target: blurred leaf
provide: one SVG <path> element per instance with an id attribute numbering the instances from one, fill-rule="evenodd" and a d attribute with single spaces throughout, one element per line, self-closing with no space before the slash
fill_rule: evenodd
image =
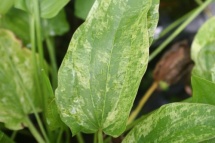
<path id="1" fill-rule="evenodd" d="M 192 80 L 193 96 L 193 100 L 198 103 L 205 103 L 215 105 L 215 98 L 214 94 L 215 90 L 215 83 L 212 82 L 195 75 L 194 73 L 192 76 Z"/>
<path id="2" fill-rule="evenodd" d="M 193 42 L 191 50 L 192 58 L 195 63 L 195 68 L 194 66 L 193 72 L 194 74 L 206 79 L 210 81 L 211 81 L 215 82 L 215 40 L 215 17 L 214 17 L 205 22 L 205 23 L 199 30 Z"/>
<path id="3" fill-rule="evenodd" d="M 59 12 L 58 15 L 57 15 L 54 17 L 50 19 L 43 19 L 43 24 L 44 30 L 42 31 L 46 31 L 49 36 L 58 36 L 62 35 L 68 31 L 69 29 L 69 25 L 67 21 L 65 11 L 63 10 Z"/>
<path id="4" fill-rule="evenodd" d="M 2 22 L 0 24 L 2 28 L 5 28 L 10 30 L 14 32 L 18 38 L 19 38 L 25 43 L 29 43 L 30 39 L 30 33 L 29 18 L 27 14 L 21 10 L 20 10 L 13 8 L 8 12 L 8 13 L 1 18 Z"/>
<path id="5" fill-rule="evenodd" d="M 51 130 L 55 130 L 59 128 L 60 127 L 64 126 L 63 122 L 61 120 L 60 115 L 59 115 L 57 106 L 55 102 L 55 99 L 51 99 L 53 100 L 49 100 L 48 106 L 46 110 L 46 116 L 47 124 L 49 125 L 49 129 Z"/>
<path id="6" fill-rule="evenodd" d="M 27 13 L 22 11 L 18 9 L 12 8 L 6 15 L 2 16 L 0 26 L 3 28 L 8 29 L 14 32 L 17 36 L 17 37 L 21 39 L 25 44 L 26 45 L 30 43 L 30 28 L 29 17 Z M 43 25 L 43 31 L 46 31 L 42 34 L 48 34 L 48 36 L 52 36 L 61 35 L 68 31 L 69 30 L 69 26 L 66 19 L 65 12 L 62 10 L 56 17 L 49 19 L 43 19 L 42 23 Z M 43 40 L 45 36 L 46 35 L 43 35 Z"/>
<path id="7" fill-rule="evenodd" d="M 55 130 L 60 127 L 65 126 L 61 120 L 60 117 L 57 106 L 55 101 L 54 94 L 51 83 L 50 82 L 50 81 L 46 75 L 45 72 L 42 72 L 44 78 L 43 80 L 46 90 L 45 96 L 46 95 L 48 95 L 46 101 L 48 103 L 44 104 L 48 106 L 46 108 L 45 106 L 45 111 L 46 121 L 50 130 Z"/>
<path id="8" fill-rule="evenodd" d="M 41 101 L 39 95 L 35 94 L 36 89 L 34 85 L 33 74 L 34 73 L 32 63 L 32 56 L 30 51 L 25 48 L 22 48 L 20 43 L 11 32 L 6 30 L 0 29 L 0 60 L 1 58 L 0 67 L 0 102 L 0 122 L 5 123 L 6 127 L 10 129 L 16 130 L 21 129 L 25 126 L 25 118 L 28 117 L 28 114 L 33 112 L 30 105 L 29 98 L 38 112 L 41 110 Z"/>
<path id="9" fill-rule="evenodd" d="M 57 15 L 64 7 L 70 0 L 41 0 L 40 7 L 41 5 L 41 16 L 44 18 L 51 18 Z"/>
<path id="10" fill-rule="evenodd" d="M 123 143 L 140 143 L 144 142 L 151 143 L 153 142 L 164 143 L 170 142 L 171 143 L 175 142 L 180 143 L 189 143 L 198 142 L 213 138 L 215 137 L 215 106 L 205 104 L 189 103 L 174 103 L 163 106 L 154 112 L 146 118 L 145 118 L 130 131 L 123 141 Z"/>
<path id="11" fill-rule="evenodd" d="M 215 38 L 215 27 L 214 22 L 215 24 L 215 19 L 214 17 L 205 22 L 205 23 L 199 30 L 195 37 L 193 42 L 191 52 L 192 50 L 192 59 L 194 60 L 195 64 L 192 75 L 192 80 L 193 96 L 194 102 L 206 103 L 215 105 L 214 88 L 215 90 Z"/>
<path id="12" fill-rule="evenodd" d="M 56 16 L 63 8 L 69 1 L 70 0 L 41 0 L 39 1 L 40 3 L 40 11 L 41 9 L 40 13 L 42 18 L 51 18 Z M 29 13 L 33 13 L 33 11 L 32 11 L 34 6 L 33 2 L 30 0 L 16 0 L 15 5 L 15 7 L 23 10 L 28 12 Z"/>
<path id="13" fill-rule="evenodd" d="M 7 136 L 2 132 L 0 130 L 0 143 L 14 143 L 14 141 Z"/>
<path id="14" fill-rule="evenodd" d="M 1 0 L 0 5 L 0 16 L 6 14 L 11 7 L 13 6 L 14 2 L 14 0 Z"/>
<path id="15" fill-rule="evenodd" d="M 82 26 L 78 28 L 71 41 L 69 48 L 59 71 L 58 85 L 59 85 L 56 91 L 56 99 L 57 105 L 60 111 L 61 118 L 71 129 L 74 135 L 79 132 L 91 133 L 96 132 L 101 129 L 107 134 L 115 137 L 120 135 L 125 129 L 127 120 L 142 77 L 147 67 L 148 61 L 150 37 L 147 33 L 152 33 L 157 24 L 157 20 L 147 18 L 149 17 L 154 17 L 148 13 L 150 9 L 155 7 L 158 8 L 158 1 L 145 0 L 147 1 L 137 0 L 120 1 L 116 0 L 111 1 L 105 0 L 97 0 L 94 4 L 86 21 Z M 158 9 L 154 9 L 153 15 L 157 17 Z"/>
<path id="16" fill-rule="evenodd" d="M 75 15 L 80 18 L 84 20 L 85 20 L 93 4 L 95 0 L 75 0 Z"/>

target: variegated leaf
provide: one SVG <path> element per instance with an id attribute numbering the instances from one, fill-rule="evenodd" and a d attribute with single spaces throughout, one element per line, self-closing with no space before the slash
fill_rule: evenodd
<path id="1" fill-rule="evenodd" d="M 32 65 L 32 55 L 29 49 L 22 48 L 20 41 L 18 41 L 13 33 L 7 30 L 0 29 L 0 61 L 1 59 L 0 66 L 0 122 L 3 122 L 7 128 L 15 130 L 22 129 L 26 124 L 26 119 L 29 114 L 33 112 L 33 110 L 29 100 L 29 98 L 37 111 L 41 111 L 42 106 L 41 103 L 41 96 L 37 94 L 37 89 L 35 86 L 33 78 L 34 73 Z"/>
<path id="2" fill-rule="evenodd" d="M 71 129 L 74 134 L 81 131 L 87 133 L 93 133 L 101 129 L 107 134 L 114 136 L 119 136 L 124 130 L 140 81 L 147 67 L 149 52 L 149 48 L 153 31 L 156 26 L 158 18 L 158 0 L 96 0 L 85 22 L 75 33 L 72 39 L 67 53 L 59 70 L 59 85 L 56 91 L 56 100 L 62 119 Z"/>
<path id="3" fill-rule="evenodd" d="M 191 48 L 192 52 L 192 58 L 195 63 L 195 65 L 192 74 L 192 81 L 193 97 L 193 101 L 196 102 L 205 103 L 215 105 L 214 91 L 215 87 L 215 36 L 215 19 L 213 16 L 212 18 L 205 22 L 199 30 L 195 37 Z"/>
<path id="4" fill-rule="evenodd" d="M 142 142 L 151 143 L 190 143 L 199 142 L 210 139 L 215 137 L 215 106 L 205 104 L 191 103 L 172 103 L 174 104 L 169 104 L 161 107 L 161 108 L 154 112 L 146 118 L 145 118 L 130 131 L 123 141 L 123 143 L 144 143 Z"/>
<path id="5" fill-rule="evenodd" d="M 193 41 L 191 49 L 191 54 L 192 58 L 195 63 L 195 66 L 193 72 L 194 74 L 211 81 L 215 82 L 215 50 L 214 46 L 215 40 L 215 17 L 212 17 L 212 18 L 205 22 L 204 24 L 199 30 Z"/>

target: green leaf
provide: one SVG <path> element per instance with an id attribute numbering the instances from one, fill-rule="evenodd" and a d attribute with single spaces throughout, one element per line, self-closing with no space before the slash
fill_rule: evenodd
<path id="1" fill-rule="evenodd" d="M 88 1 L 84 0 L 75 0 L 75 15 L 80 18 L 84 20 L 85 20 L 92 6 L 95 1 L 96 0 L 86 0 Z"/>
<path id="2" fill-rule="evenodd" d="M 28 117 L 28 114 L 33 112 L 33 111 L 30 100 L 38 112 L 41 110 L 41 101 L 38 95 L 35 93 L 36 89 L 34 85 L 33 74 L 34 73 L 32 65 L 32 57 L 31 52 L 27 49 L 21 47 L 21 44 L 10 31 L 0 29 L 0 55 L 1 59 L 0 66 L 0 102 L 0 122 L 5 123 L 6 127 L 10 129 L 16 130 L 21 129 L 25 126 L 26 117 Z"/>
<path id="3" fill-rule="evenodd" d="M 6 14 L 7 15 L 2 16 L 0 26 L 3 28 L 8 29 L 14 32 L 18 38 L 20 38 L 23 42 L 26 45 L 30 43 L 30 30 L 29 15 L 25 12 L 21 10 L 13 8 Z M 69 30 L 69 26 L 67 22 L 64 10 L 62 10 L 58 15 L 50 19 L 44 19 L 42 20 L 43 32 L 44 30 L 43 34 L 45 34 L 49 36 L 57 36 L 62 35 L 68 31 Z M 46 35 L 43 35 L 43 40 L 45 36 Z"/>
<path id="4" fill-rule="evenodd" d="M 14 2 L 14 0 L 1 0 L 0 4 L 1 2 L 0 7 L 0 16 L 6 14 L 11 7 L 13 6 Z"/>
<path id="5" fill-rule="evenodd" d="M 7 136 L 1 131 L 0 132 L 0 142 L 3 143 L 14 143 L 14 141 Z"/>
<path id="6" fill-rule="evenodd" d="M 158 8 L 158 1 L 144 0 L 131 0 L 125 1 L 111 0 L 97 0 L 94 4 L 84 24 L 75 32 L 66 55 L 59 70 L 58 85 L 59 85 L 56 91 L 56 101 L 61 115 L 61 119 L 71 128 L 73 135 L 81 131 L 87 133 L 94 133 L 101 129 L 107 134 L 115 137 L 120 135 L 125 129 L 127 120 L 142 77 L 146 69 L 148 61 L 150 41 L 150 35 L 156 26 L 157 20 L 149 18 L 150 17 L 157 16 L 158 9 L 154 9 L 153 14 L 150 10 L 155 7 Z M 149 12 L 154 15 L 149 15 Z"/>
<path id="7" fill-rule="evenodd" d="M 60 118 L 57 106 L 55 102 L 55 99 L 53 99 L 49 101 L 48 106 L 46 110 L 46 116 L 47 124 L 50 126 L 48 126 L 50 130 L 55 130 L 59 128 L 60 127 L 64 126 L 64 125 Z"/>
<path id="8" fill-rule="evenodd" d="M 63 10 L 59 12 L 58 15 L 57 15 L 54 17 L 50 19 L 43 19 L 43 31 L 46 31 L 47 35 L 52 36 L 60 36 L 66 33 L 69 29 L 69 25 L 67 21 L 65 11 Z"/>
<path id="9" fill-rule="evenodd" d="M 123 143 L 131 143 L 135 142 L 136 143 L 149 142 L 168 143 L 166 142 L 175 143 L 189 143 L 198 142 L 213 138 L 215 137 L 215 106 L 205 104 L 191 103 L 174 103 L 163 106 L 153 113 L 146 118 L 145 118 L 130 131 L 123 141 Z"/>
<path id="10" fill-rule="evenodd" d="M 199 103 L 205 103 L 215 105 L 215 94 L 214 96 L 215 88 L 215 83 L 212 82 L 195 75 L 194 73 L 192 76 L 192 80 L 193 96 L 193 101 Z"/>
<path id="11" fill-rule="evenodd" d="M 8 29 L 14 32 L 18 38 L 20 38 L 24 43 L 28 44 L 30 40 L 30 33 L 29 18 L 27 14 L 21 10 L 13 8 L 8 12 L 8 13 L 1 18 L 1 22 L 0 24 L 2 28 Z"/>
<path id="12" fill-rule="evenodd" d="M 191 55 L 194 62 L 195 62 L 195 66 L 193 72 L 194 74 L 211 81 L 215 82 L 215 50 L 214 46 L 215 40 L 215 17 L 214 17 L 205 22 L 205 23 L 199 30 L 193 42 L 191 50 L 192 55 Z"/>
<path id="13" fill-rule="evenodd" d="M 69 1 L 70 0 L 41 0 L 39 1 L 40 3 L 40 11 L 41 9 L 40 13 L 42 18 L 51 18 L 56 16 L 63 8 Z M 32 11 L 34 6 L 32 1 L 30 0 L 16 0 L 15 5 L 15 7 L 23 10 L 29 12 L 27 13 L 31 13 L 34 11 Z"/>

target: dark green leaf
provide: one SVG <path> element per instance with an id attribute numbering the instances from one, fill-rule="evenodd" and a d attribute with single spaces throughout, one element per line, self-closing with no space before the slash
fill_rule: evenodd
<path id="1" fill-rule="evenodd" d="M 2 132 L 0 130 L 0 143 L 14 143 L 14 141 L 7 136 Z"/>
<path id="2" fill-rule="evenodd" d="M 25 43 L 29 43 L 30 39 L 30 35 L 29 18 L 27 14 L 21 10 L 20 10 L 13 8 L 8 12 L 8 13 L 1 18 L 2 22 L 0 24 L 2 28 L 5 28 L 10 30 L 14 32 L 18 37 L 19 38 Z"/>
<path id="3" fill-rule="evenodd" d="M 159 109 L 144 119 L 132 129 L 123 141 L 123 143 L 140 143 L 144 142 L 149 143 L 155 142 L 162 143 L 191 143 L 198 142 L 213 138 L 215 137 L 215 106 L 205 104 L 191 103 L 174 103 L 163 106 Z"/>
<path id="4" fill-rule="evenodd" d="M 12 8 L 6 15 L 2 16 L 0 25 L 3 29 L 4 28 L 8 29 L 14 32 L 18 38 L 20 38 L 26 45 L 30 43 L 30 27 L 29 18 L 28 14 L 18 9 Z M 65 14 L 66 13 L 62 10 L 58 15 L 53 18 L 49 19 L 44 19 L 42 20 L 43 32 L 44 30 L 43 34 L 50 36 L 62 35 L 63 34 L 69 30 L 69 26 L 66 19 Z M 43 40 L 45 36 L 46 35 L 43 35 Z"/>
<path id="5" fill-rule="evenodd" d="M 70 44 L 69 48 L 59 71 L 59 85 L 56 91 L 56 100 L 62 119 L 71 129 L 74 134 L 81 131 L 83 132 L 90 133 L 96 132 L 97 130 L 102 129 L 107 135 L 118 136 L 125 130 L 127 120 L 141 79 L 147 67 L 151 34 L 156 26 L 158 20 L 151 18 L 158 15 L 158 1 L 144 0 L 130 0 L 126 1 L 110 0 L 97 0 L 94 4 L 84 24 L 76 31 Z"/>
<path id="6" fill-rule="evenodd" d="M 30 100 L 38 112 L 41 108 L 41 101 L 39 95 L 35 94 L 35 85 L 34 87 L 32 60 L 31 52 L 25 48 L 22 48 L 20 43 L 15 37 L 12 33 L 6 30 L 0 29 L 0 60 L 1 58 L 0 67 L 0 106 L 0 122 L 5 123 L 6 127 L 16 130 L 21 129 L 25 126 L 25 118 L 28 117 L 28 114 L 33 112 Z"/>
<path id="7" fill-rule="evenodd" d="M 95 0 L 86 0 L 88 1 L 84 0 L 75 0 L 75 15 L 80 18 L 84 20 L 85 20 L 93 4 Z"/>
<path id="8" fill-rule="evenodd" d="M 55 130 L 60 127 L 64 126 L 63 122 L 61 120 L 59 115 L 57 106 L 55 102 L 55 99 L 51 99 L 53 100 L 50 100 L 47 108 L 46 111 L 47 124 L 49 125 L 49 129 L 51 130 Z"/>
<path id="9" fill-rule="evenodd" d="M 65 11 L 63 10 L 59 12 L 58 15 L 57 15 L 54 17 L 50 19 L 43 19 L 43 28 L 44 30 L 42 31 L 46 31 L 47 35 L 52 36 L 58 36 L 62 35 L 68 31 L 69 29 L 69 25 L 66 19 Z"/>
<path id="10" fill-rule="evenodd" d="M 11 7 L 13 6 L 14 2 L 14 0 L 1 0 L 0 5 L 0 16 L 6 14 Z"/>

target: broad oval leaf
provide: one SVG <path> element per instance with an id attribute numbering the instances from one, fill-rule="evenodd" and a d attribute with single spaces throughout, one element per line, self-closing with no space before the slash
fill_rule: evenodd
<path id="1" fill-rule="evenodd" d="M 67 53 L 59 70 L 58 87 L 56 91 L 56 100 L 62 119 L 71 129 L 74 135 L 75 134 L 80 131 L 87 133 L 92 133 L 101 129 L 107 134 L 113 136 L 119 136 L 125 129 L 126 124 L 139 84 L 141 79 L 147 67 L 151 34 L 156 26 L 158 18 L 158 6 L 159 2 L 156 0 L 129 0 L 125 1 L 113 0 L 96 0 L 85 22 L 75 33 L 72 39 Z"/>
<path id="2" fill-rule="evenodd" d="M 145 142 L 150 143 L 154 142 L 163 143 L 188 143 L 199 142 L 210 139 L 215 137 L 215 106 L 210 105 L 206 104 L 190 103 L 174 103 L 163 106 L 154 112 L 146 118 L 145 118 L 130 131 L 123 141 L 123 143 L 140 143 Z"/>
<path id="3" fill-rule="evenodd" d="M 57 15 L 69 1 L 70 0 L 42 0 L 38 1 L 40 2 L 40 13 L 42 18 L 51 18 Z M 34 6 L 33 2 L 28 0 L 16 0 L 15 5 L 15 7 L 26 11 L 30 13 L 34 12 L 32 10 Z"/>
<path id="4" fill-rule="evenodd" d="M 195 63 L 195 66 L 193 72 L 195 74 L 210 81 L 211 81 L 215 82 L 215 47 L 214 49 L 215 43 L 214 45 L 215 41 L 215 17 L 214 17 L 205 22 L 205 23 L 199 30 L 197 34 L 194 39 L 191 49 L 191 54 L 192 58 Z"/>
<path id="5" fill-rule="evenodd" d="M 34 85 L 33 75 L 32 58 L 31 52 L 25 48 L 22 48 L 20 43 L 11 32 L 6 30 L 0 29 L 0 60 L 1 58 L 0 67 L 0 102 L 0 122 L 5 123 L 6 127 L 15 130 L 22 129 L 25 125 L 26 117 L 28 117 L 28 114 L 33 112 L 28 99 L 28 95 L 38 112 L 41 110 L 41 100 L 40 96 L 36 94 L 36 89 Z"/>

